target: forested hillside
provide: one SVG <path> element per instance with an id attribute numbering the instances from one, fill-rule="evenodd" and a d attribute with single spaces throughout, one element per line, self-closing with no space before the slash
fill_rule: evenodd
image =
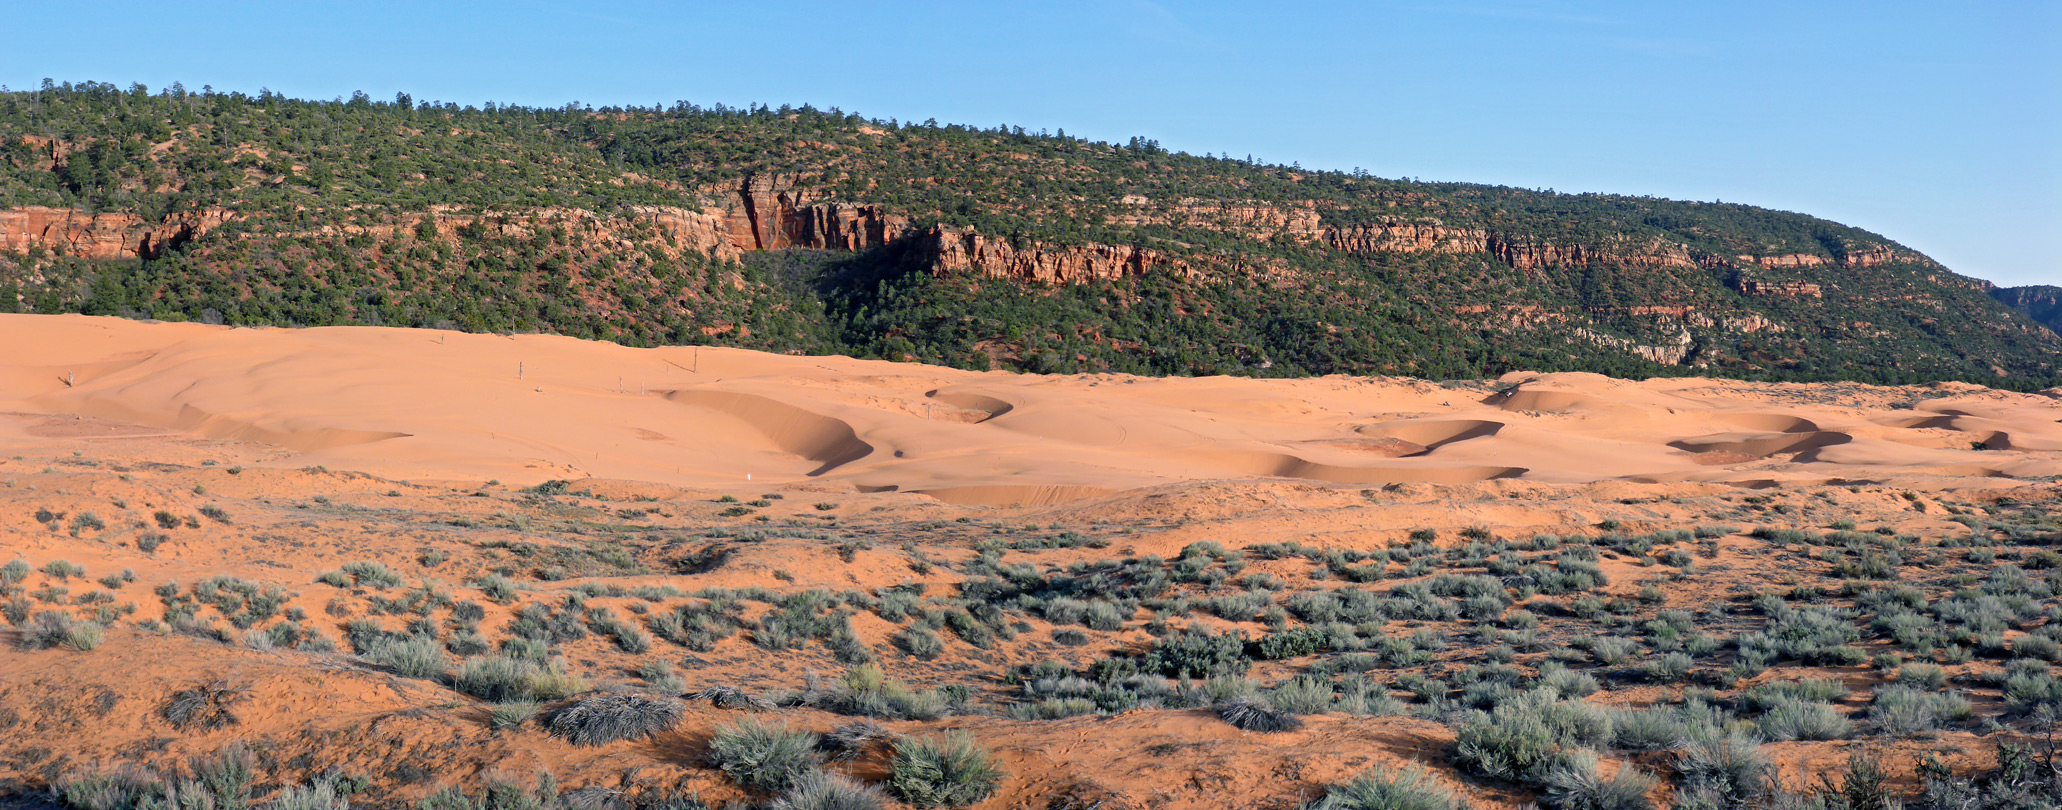
<path id="1" fill-rule="evenodd" d="M 867 119 L 832 108 L 479 108 L 364 97 L 327 101 L 83 83 L 0 94 L 0 311 L 75 312 L 247 324 L 375 324 L 553 332 L 639 344 L 702 343 L 1054 372 L 1110 370 L 1154 374 L 1406 374 L 1442 378 L 1527 369 L 1897 382 L 1960 378 L 2020 388 L 2054 385 L 2062 339 L 1989 295 L 1990 288 L 1879 235 L 1800 214 L 1737 205 L 1402 180 L 1167 152 L 1148 139 L 1110 145 L 1042 131 Z"/>

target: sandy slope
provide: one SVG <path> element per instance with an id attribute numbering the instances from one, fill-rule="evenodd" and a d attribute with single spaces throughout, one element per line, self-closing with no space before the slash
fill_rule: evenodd
<path id="1" fill-rule="evenodd" d="M 305 780 L 331 767 L 376 778 L 379 794 L 414 801 L 439 786 L 551 770 L 573 787 L 748 798 L 705 764 L 709 733 L 742 714 L 694 703 L 680 726 L 652 740 L 576 749 L 537 729 L 489 730 L 486 704 L 428 680 L 408 680 L 350 654 L 252 644 L 239 625 L 220 642 L 152 628 L 177 592 L 221 575 L 280 590 L 311 633 L 336 641 L 358 620 L 398 633 L 431 616 L 380 606 L 410 588 L 336 587 L 317 578 L 354 561 L 380 561 L 411 583 L 486 607 L 479 629 L 499 644 L 520 607 L 582 602 L 635 618 L 702 598 L 626 596 L 641 587 L 877 592 L 906 585 L 948 601 L 982 554 L 1048 571 L 1147 557 L 1169 561 L 1197 542 L 1239 549 L 1269 543 L 1364 551 L 1405 547 L 1418 529 L 1456 546 L 1474 530 L 1514 539 L 1729 525 L 1696 551 L 1695 572 L 1603 544 L 1596 596 L 1638 611 L 1694 610 L 1706 629 L 1730 635 L 1760 626 L 1745 602 L 1761 589 L 1844 588 L 1824 547 L 1779 548 L 1747 534 L 1755 524 L 1818 529 L 1848 520 L 1882 536 L 1910 533 L 1907 565 L 1934 598 L 1985 575 L 1992 560 L 1926 544 L 1969 533 L 1966 516 L 2010 502 L 2052 502 L 2062 463 L 2062 400 L 1958 385 L 1899 388 L 1533 375 L 1447 386 L 1417 380 L 1046 377 L 715 349 L 640 350 L 554 337 L 512 337 L 391 329 L 237 329 L 92 318 L 0 315 L 0 562 L 19 556 L 37 569 L 17 590 L 82 618 L 120 607 L 104 645 L 87 652 L 17 649 L 22 630 L 0 627 L 0 799 L 103 765 L 140 763 L 163 771 L 239 740 L 267 752 L 271 780 Z M 984 807 L 1293 807 L 1370 766 L 1425 765 L 1481 808 L 1524 807 L 1534 796 L 1451 768 L 1452 728 L 1427 718 L 1313 714 L 1305 730 L 1277 736 L 1240 732 L 1199 709 L 1148 709 L 1043 722 L 1008 719 L 1008 668 L 1054 659 L 1079 670 L 1108 655 L 1138 655 L 1155 642 L 1147 610 L 1084 645 L 1059 643 L 1056 624 L 1026 612 L 1016 638 L 979 648 L 947 633 L 944 657 L 919 661 L 896 648 L 897 621 L 860 609 L 849 627 L 889 674 L 923 688 L 960 684 L 978 690 L 977 712 L 890 725 L 909 734 L 966 728 L 999 753 L 1012 776 Z M 746 629 L 703 651 L 665 643 L 639 654 L 592 634 L 555 651 L 599 688 L 640 688 L 639 664 L 673 661 L 690 691 L 712 683 L 790 689 L 846 667 L 820 643 L 770 652 Z M 179 730 L 160 715 L 173 691 L 220 680 L 248 691 L 233 729 Z M 1979 764 L 1999 731 L 1959 729 L 1916 740 L 1873 736 L 1861 743 L 1906 763 L 1937 752 L 1958 767 Z M 1784 784 L 1798 787 L 1846 762 L 1849 741 L 1771 744 Z M 1438 632 L 1451 639 L 1424 672 L 1485 664 L 1477 628 L 1395 620 L 1382 633 Z M 1340 587 L 1324 563 L 1253 553 L 1242 564 L 1291 591 Z M 1535 668 L 1574 633 L 1604 632 L 1547 596 L 1534 598 L 1549 643 L 1523 651 L 1516 664 Z M 1737 687 L 1802 676 L 1853 681 L 1846 710 L 1860 718 L 1881 672 L 1777 667 Z M 1684 688 L 1627 682 L 1602 668 L 1612 705 L 1666 704 Z M 1268 623 L 1168 609 L 1180 624 L 1267 635 Z M 851 718 L 788 708 L 773 720 L 820 732 Z M 476 586 L 485 572 L 510 572 L 522 589 L 505 605 Z M 517 489 L 552 478 L 591 479 L 557 497 Z M 1246 589 L 1242 580 L 1181 586 L 1198 598 Z M 1947 666 L 1966 685 L 1998 663 L 1965 660 Z M 1269 684 L 1301 671 L 1273 661 L 1252 673 Z M 841 766 L 878 783 L 881 757 Z M 57 559 L 84 566 L 85 577 L 47 573 Z M 1669 754 L 1650 753 L 1638 765 L 1666 774 Z M 1992 688 L 1974 693 L 1987 718 L 2000 700 Z M 2027 562 L 2031 547 L 1999 552 L 1995 563 Z M 1064 530 L 1099 542 L 1048 546 Z"/>
<path id="2" fill-rule="evenodd" d="M 1180 480 L 1273 476 L 1355 484 L 1450 483 L 1507 478 L 1549 482 L 1706 481 L 1748 486 L 1839 481 L 1891 481 L 1924 487 L 1944 479 L 2062 474 L 2062 401 L 1964 386 L 1894 389 L 1841 385 L 1761 385 L 1702 380 L 1619 381 L 1589 374 L 1509 375 L 1495 385 L 1449 387 L 1408 379 L 1156 379 L 1111 375 L 1044 377 L 826 357 L 794 357 L 725 349 L 637 349 L 551 336 L 501 336 L 384 328 L 240 329 L 70 316 L 6 315 L 0 326 L 0 445 L 29 446 L 60 435 L 120 438 L 155 431 L 254 441 L 286 449 L 263 463 L 290 466 L 328 465 L 402 478 L 502 479 L 514 484 L 589 476 L 719 488 L 816 480 L 836 489 L 919 492 L 967 504 L 1048 503 Z M 99 420 L 67 427 L 48 416 Z"/>

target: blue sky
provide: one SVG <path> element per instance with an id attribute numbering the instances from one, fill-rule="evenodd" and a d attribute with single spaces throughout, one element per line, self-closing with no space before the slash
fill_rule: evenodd
<path id="1" fill-rule="evenodd" d="M 0 83 L 27 89 L 45 78 L 186 86 L 328 98 L 363 90 L 377 97 L 536 104 L 809 103 L 878 117 L 1056 129 L 1107 141 L 1145 135 L 1176 149 L 1405 177 L 1740 202 L 1809 213 L 1869 229 L 1924 251 L 1962 273 L 2005 283 L 2062 283 L 2062 3 L 2044 2 L 1473 2 L 944 2 L 619 2 L 581 6 L 513 0 L 497 3 L 25 3 L 11 9 Z"/>

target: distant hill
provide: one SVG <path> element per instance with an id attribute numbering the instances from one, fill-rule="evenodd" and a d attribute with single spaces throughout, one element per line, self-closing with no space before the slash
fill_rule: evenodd
<path id="1" fill-rule="evenodd" d="M 1055 133 L 866 119 L 831 108 L 475 108 L 367 98 L 322 101 L 87 83 L 0 94 L 0 308 L 240 323 L 438 325 L 481 331 L 547 331 L 637 344 L 702 343 L 1054 372 L 1110 370 L 1151 374 L 1408 374 L 1441 379 L 1526 369 L 1894 382 L 1965 379 L 2014 388 L 2053 385 L 2062 338 L 1988 295 L 1988 287 L 1880 235 L 1812 217 L 1742 205 L 1403 180 L 1167 152 L 1149 139 L 1111 145 Z"/>
<path id="2" fill-rule="evenodd" d="M 2032 285 L 2023 287 L 1998 288 L 1991 290 L 1992 297 L 2058 333 L 2062 333 L 2062 287 L 2043 285 Z"/>

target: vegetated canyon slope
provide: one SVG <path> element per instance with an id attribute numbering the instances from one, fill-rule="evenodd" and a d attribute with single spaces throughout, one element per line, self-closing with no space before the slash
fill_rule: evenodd
<path id="1" fill-rule="evenodd" d="M 1992 289 L 1992 294 L 1994 298 L 2053 330 L 2062 333 L 2062 287 L 2043 285 Z"/>
<path id="2" fill-rule="evenodd" d="M 1114 145 L 1043 132 L 878 120 L 818 108 L 476 109 L 409 99 L 324 101 L 87 83 L 0 94 L 0 309 L 246 324 L 439 326 L 475 331 L 540 331 L 640 345 L 693 344 L 921 361 L 960 368 L 1270 376 L 1347 373 L 1470 379 L 1520 370 L 1902 383 L 1957 379 L 2028 391 L 2054 384 L 2062 338 L 1987 294 L 1991 289 L 1882 236 L 1808 216 L 1741 205 L 1402 180 L 1168 152 L 1147 139 Z"/>
<path id="3" fill-rule="evenodd" d="M 1473 807 L 1769 807 L 1815 791 L 1857 807 L 1887 793 L 1918 807 L 2038 807 L 2062 792 L 2049 731 L 2062 713 L 2062 485 L 2062 391 L 2016 393 L 1960 383 L 1897 387 L 1535 374 L 1437 384 L 1403 378 L 1213 379 L 1024 375 L 846 358 L 387 328 L 238 328 L 79 316 L 0 315 L 0 402 L 0 795 L 45 793 L 79 809 L 145 806 L 169 790 L 220 807 L 343 791 L 358 806 L 696 808 L 808 797 L 738 760 L 745 720 L 797 734 L 785 760 L 846 779 L 847 794 L 886 789 L 886 806 L 1287 808 L 1424 771 L 1412 796 L 1447 792 Z M 910 751 L 948 732 L 966 733 L 1001 776 L 953 778 L 951 799 L 914 791 Z"/>

